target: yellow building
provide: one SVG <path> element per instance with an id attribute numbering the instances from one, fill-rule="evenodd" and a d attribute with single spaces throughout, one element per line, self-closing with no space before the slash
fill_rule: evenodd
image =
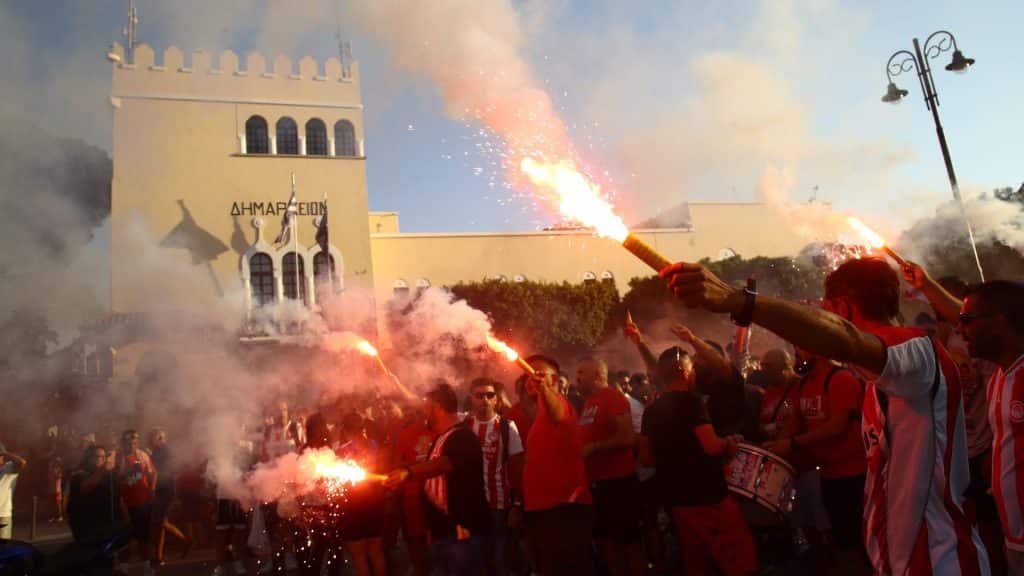
<path id="1" fill-rule="evenodd" d="M 149 46 L 138 45 L 129 64 L 121 47 L 114 46 L 111 103 L 114 108 L 112 210 L 112 312 L 125 314 L 145 309 L 155 301 L 194 307 L 215 307 L 229 294 L 243 294 L 245 311 L 303 294 L 305 305 L 315 308 L 324 290 L 373 289 L 379 308 L 397 291 L 489 278 L 554 282 L 612 279 L 623 293 L 630 278 L 652 273 L 642 263 L 613 242 L 584 231 L 546 231 L 494 234 L 480 233 L 402 234 L 396 213 L 368 213 L 363 115 L 358 65 L 331 58 L 322 64 L 306 56 L 295 65 L 283 56 L 270 63 L 256 53 L 242 61 L 229 50 L 214 60 L 200 50 L 186 61 L 181 51 L 171 47 L 158 60 Z M 670 258 L 693 260 L 732 254 L 777 256 L 795 254 L 803 244 L 777 212 L 761 204 L 689 204 L 689 225 L 684 228 L 639 231 L 639 235 Z M 316 225 L 326 206 L 330 214 L 330 252 L 336 274 L 328 281 L 326 260 L 315 240 Z M 293 173 L 298 189 L 297 226 L 277 245 Z M 197 273 L 168 282 L 167 269 L 193 269 Z M 141 238 L 158 239 L 159 248 L 154 250 Z"/>

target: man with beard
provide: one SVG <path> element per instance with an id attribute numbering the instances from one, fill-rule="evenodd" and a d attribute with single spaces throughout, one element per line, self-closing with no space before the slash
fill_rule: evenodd
<path id="1" fill-rule="evenodd" d="M 122 453 L 119 458 L 118 474 L 119 490 L 129 513 L 134 537 L 137 543 L 140 558 L 145 564 L 143 569 L 145 574 L 153 573 L 150 563 L 151 553 L 149 542 L 152 506 L 156 485 L 157 473 L 148 454 L 140 448 L 140 434 L 134 430 L 126 430 L 122 436 Z"/>
<path id="2" fill-rule="evenodd" d="M 893 322 L 899 311 L 899 276 L 883 259 L 866 258 L 847 261 L 826 277 L 824 310 L 731 287 L 700 264 L 676 263 L 659 272 L 676 296 L 687 305 L 730 314 L 738 325 L 757 323 L 804 350 L 861 367 L 870 377 L 862 413 L 863 434 L 868 463 L 864 519 L 866 546 L 876 573 L 988 574 L 989 568 L 983 545 L 964 512 L 963 501 L 969 479 L 964 418 L 959 376 L 946 351 L 921 331 L 900 327 Z"/>
<path id="3" fill-rule="evenodd" d="M 522 522 L 523 513 L 521 492 L 524 449 L 516 424 L 497 412 L 499 385 L 488 378 L 476 378 L 470 384 L 472 411 L 464 422 L 477 436 L 482 447 L 484 458 L 484 479 L 492 520 L 492 531 L 487 543 L 487 557 L 488 574 L 503 576 L 508 573 L 507 551 L 510 547 L 510 534 L 517 531 Z M 517 537 L 512 542 L 519 542 Z"/>
<path id="4" fill-rule="evenodd" d="M 535 399 L 536 415 L 527 439 L 523 483 L 527 527 L 535 552 L 539 572 L 547 576 L 593 574 L 594 569 L 591 550 L 591 539 L 593 522 L 592 499 L 584 466 L 582 433 L 572 406 L 557 390 L 560 368 L 556 360 L 536 354 L 526 360 L 537 372 L 525 382 L 525 393 Z"/>
<path id="5" fill-rule="evenodd" d="M 69 482 L 68 513 L 68 521 L 75 542 L 96 544 L 112 536 L 118 530 L 123 528 L 128 522 L 128 513 L 121 499 L 113 473 L 113 463 L 108 457 L 107 451 L 102 446 L 94 445 L 85 450 L 82 460 L 81 468 L 73 473 Z"/>
<path id="6" fill-rule="evenodd" d="M 959 317 L 959 330 L 966 341 L 971 356 L 993 362 L 999 367 L 988 382 L 989 421 L 994 434 L 992 457 L 992 488 L 1003 527 L 1009 572 L 1015 574 L 1024 574 L 1024 498 L 1020 495 L 1024 486 L 1024 453 L 1021 446 L 1024 438 L 1024 285 L 1006 281 L 992 281 L 968 288 Z"/>
<path id="7" fill-rule="evenodd" d="M 427 423 L 433 433 L 437 435 L 426 461 L 394 470 L 385 482 L 392 489 L 407 481 L 425 480 L 423 489 L 425 514 L 432 542 L 432 549 L 435 569 L 447 576 L 477 576 L 484 572 L 483 551 L 485 539 L 490 527 L 490 516 L 484 488 L 482 450 L 476 435 L 457 418 L 458 400 L 454 390 L 448 383 L 441 383 L 427 394 L 425 406 Z"/>

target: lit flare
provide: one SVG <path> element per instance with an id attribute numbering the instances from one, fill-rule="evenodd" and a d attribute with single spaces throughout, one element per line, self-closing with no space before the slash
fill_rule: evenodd
<path id="1" fill-rule="evenodd" d="M 496 338 L 490 334 L 486 334 L 486 341 L 489 348 L 493 351 L 504 356 L 508 361 L 517 363 L 522 370 L 531 375 L 535 375 L 535 371 L 533 367 L 520 356 L 519 353 L 506 343 Z"/>
<path id="2" fill-rule="evenodd" d="M 628 250 L 656 271 L 660 271 L 670 265 L 670 261 L 629 231 L 622 219 L 615 213 L 611 204 L 602 196 L 600 186 L 588 179 L 571 161 L 565 160 L 557 162 L 542 162 L 530 157 L 524 157 L 520 163 L 521 170 L 533 184 L 557 196 L 558 208 L 563 215 L 586 226 L 593 228 L 599 236 L 611 238 L 620 243 Z"/>
<path id="3" fill-rule="evenodd" d="M 340 459 L 332 452 L 328 450 L 307 453 L 307 465 L 311 467 L 310 474 L 313 481 L 322 481 L 327 485 L 328 491 L 337 491 L 368 480 L 381 480 L 386 476 L 370 473 L 350 459 Z"/>
<path id="4" fill-rule="evenodd" d="M 362 340 L 356 344 L 355 347 L 358 351 L 365 355 L 373 357 L 379 357 L 378 350 L 369 342 L 365 340 Z"/>
<path id="5" fill-rule="evenodd" d="M 879 234 L 865 224 L 859 219 L 851 215 L 847 220 L 849 225 L 866 241 L 871 248 L 881 250 L 893 259 L 899 266 L 904 267 L 908 266 L 907 260 L 892 249 Z"/>

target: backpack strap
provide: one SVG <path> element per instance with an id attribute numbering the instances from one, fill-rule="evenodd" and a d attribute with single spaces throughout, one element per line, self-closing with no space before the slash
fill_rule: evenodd
<path id="1" fill-rule="evenodd" d="M 499 416 L 499 424 L 500 428 L 499 430 L 502 444 L 501 461 L 503 465 L 509 460 L 509 455 L 510 420 L 503 416 Z"/>

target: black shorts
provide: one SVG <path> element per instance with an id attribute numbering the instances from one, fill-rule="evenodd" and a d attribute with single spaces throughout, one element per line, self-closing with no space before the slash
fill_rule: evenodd
<path id="1" fill-rule="evenodd" d="M 127 508 L 132 530 L 132 537 L 141 542 L 147 541 L 149 536 L 152 513 L 152 508 L 151 503 L 138 507 L 131 507 Z"/>
<path id="2" fill-rule="evenodd" d="M 216 530 L 242 529 L 246 528 L 246 516 L 238 500 L 228 499 L 218 499 L 217 504 Z"/>
<path id="3" fill-rule="evenodd" d="M 589 485 L 593 496 L 595 516 L 593 534 L 595 540 L 609 540 L 619 543 L 632 543 L 640 540 L 644 506 L 640 493 L 640 481 L 634 476 L 594 481 Z"/>

